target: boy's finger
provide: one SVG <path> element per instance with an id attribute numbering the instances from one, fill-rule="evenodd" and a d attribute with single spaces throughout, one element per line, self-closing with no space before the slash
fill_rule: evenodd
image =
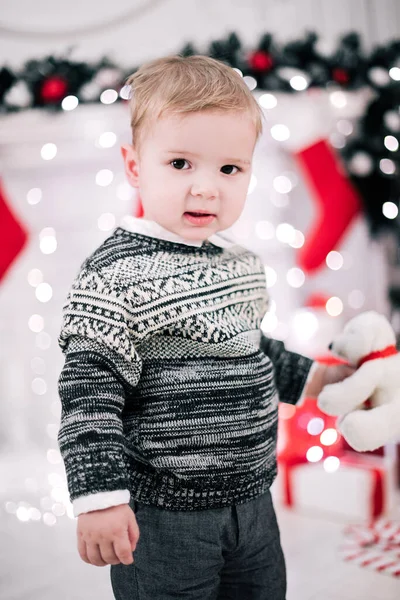
<path id="1" fill-rule="evenodd" d="M 128 522 L 128 534 L 131 545 L 131 550 L 134 551 L 135 549 L 140 535 L 138 526 L 136 520 L 136 518 L 134 518 Z"/>
<path id="2" fill-rule="evenodd" d="M 90 544 L 88 545 L 87 546 L 87 554 L 89 561 L 92 565 L 101 567 L 102 566 L 106 566 L 107 563 L 104 562 L 101 556 L 100 549 L 98 544 Z"/>
<path id="3" fill-rule="evenodd" d="M 123 564 L 128 565 L 133 563 L 133 559 L 131 547 L 131 544 L 127 535 L 121 538 L 114 540 L 114 551 L 119 560 Z"/>
<path id="4" fill-rule="evenodd" d="M 113 543 L 111 542 L 103 542 L 100 546 L 100 552 L 102 560 L 107 564 L 114 565 L 119 564 L 119 560 L 115 552 Z"/>
<path id="5" fill-rule="evenodd" d="M 87 563 L 90 563 L 89 558 L 88 560 L 86 544 L 82 538 L 78 537 L 77 543 L 78 547 L 78 552 L 82 560 Z"/>

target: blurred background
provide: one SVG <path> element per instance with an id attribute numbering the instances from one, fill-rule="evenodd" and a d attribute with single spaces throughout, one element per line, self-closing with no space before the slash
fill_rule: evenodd
<path id="1" fill-rule="evenodd" d="M 131 139 L 125 79 L 145 61 L 168 54 L 203 54 L 221 59 L 240 72 L 265 113 L 264 131 L 256 149 L 247 204 L 241 217 L 228 234 L 263 257 L 272 303 L 261 327 L 267 334 L 285 341 L 288 348 L 325 360 L 327 345 L 348 319 L 365 310 L 384 312 L 400 335 L 399 173 L 400 99 L 400 3 L 396 0 L 116 0 L 112 3 L 78 2 L 55 3 L 45 0 L 7 0 L 0 3 L 0 395 L 0 597 L 5 600 L 112 599 L 108 571 L 83 564 L 76 549 L 75 528 L 57 438 L 60 415 L 57 381 L 64 360 L 57 343 L 63 302 L 82 261 L 118 226 L 128 226 L 132 216 L 140 215 L 140 200 L 125 180 L 119 147 Z M 299 409 L 281 404 L 279 446 L 280 473 L 273 489 L 288 567 L 288 600 L 345 600 L 370 599 L 391 600 L 400 597 L 400 542 L 399 445 L 393 444 L 374 453 L 353 453 L 337 432 L 335 420 L 322 415 L 310 399 Z"/>

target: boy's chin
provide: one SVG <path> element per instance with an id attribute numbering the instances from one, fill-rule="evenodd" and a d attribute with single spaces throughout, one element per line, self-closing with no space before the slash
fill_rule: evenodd
<path id="1" fill-rule="evenodd" d="M 206 227 L 193 227 L 193 229 L 185 228 L 179 235 L 192 241 L 204 241 L 208 238 L 216 233 L 214 229 Z"/>
<path id="2" fill-rule="evenodd" d="M 202 226 L 198 225 L 185 224 L 181 229 L 181 233 L 178 233 L 178 235 L 189 237 L 189 239 L 207 239 L 210 235 L 214 235 L 220 228 L 216 227 L 215 224 L 205 225 Z"/>

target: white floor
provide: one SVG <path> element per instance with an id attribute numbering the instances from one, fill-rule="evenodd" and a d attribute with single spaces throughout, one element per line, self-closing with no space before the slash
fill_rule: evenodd
<path id="1" fill-rule="evenodd" d="M 55 525 L 49 526 L 40 521 L 21 522 L 15 515 L 6 511 L 5 503 L 25 498 L 34 505 L 32 488 L 30 494 L 26 489 L 26 473 L 27 463 L 25 458 L 24 467 L 17 467 L 18 463 L 0 461 L 0 482 L 9 484 L 0 494 L 0 599 L 6 600 L 113 600 L 109 577 L 109 567 L 99 568 L 82 563 L 77 551 L 75 537 L 76 521 L 66 516 L 59 517 Z M 282 507 L 276 503 L 288 573 L 288 591 L 287 600 L 400 600 L 400 580 L 383 574 L 378 574 L 342 561 L 338 555 L 338 548 L 343 540 L 343 521 L 296 513 Z M 39 483 L 48 466 L 42 466 L 36 463 L 35 478 Z M 59 471 L 58 467 L 49 467 L 54 471 Z M 25 482 L 19 491 L 20 481 Z"/>

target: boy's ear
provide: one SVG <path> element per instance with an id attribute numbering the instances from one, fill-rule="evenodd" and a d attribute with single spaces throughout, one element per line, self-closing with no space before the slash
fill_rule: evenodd
<path id="1" fill-rule="evenodd" d="M 139 186 L 139 167 L 137 151 L 135 149 L 131 144 L 125 144 L 121 146 L 121 153 L 123 158 L 125 170 L 126 175 L 129 182 L 132 186 L 138 188 Z"/>

